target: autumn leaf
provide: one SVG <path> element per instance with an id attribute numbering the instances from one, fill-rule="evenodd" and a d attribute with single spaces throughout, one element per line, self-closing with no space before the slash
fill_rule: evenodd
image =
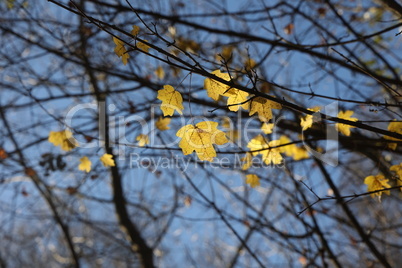
<path id="1" fill-rule="evenodd" d="M 282 162 L 283 158 L 280 153 L 280 151 L 279 147 L 277 148 L 272 148 L 280 145 L 280 141 L 278 140 L 273 140 L 267 143 L 265 139 L 262 135 L 258 135 L 249 142 L 247 146 L 250 150 L 253 156 L 260 154 L 262 155 L 262 158 L 264 162 L 268 165 L 272 162 L 274 164 L 279 164 Z"/>
<path id="2" fill-rule="evenodd" d="M 211 121 L 206 121 L 195 124 L 197 125 L 188 125 L 181 127 L 175 135 L 181 138 L 179 145 L 182 150 L 184 155 L 190 154 L 195 151 L 200 160 L 212 161 L 216 154 L 213 144 L 222 145 L 228 142 L 228 140 L 224 132 L 217 129 L 219 123 Z"/>
<path id="3" fill-rule="evenodd" d="M 396 177 L 397 182 L 397 185 L 400 186 L 402 186 L 402 164 L 401 162 L 400 164 L 391 166 L 390 169 L 390 171 L 392 171 L 396 173 L 398 177 L 397 179 Z M 400 191 L 402 191 L 402 187 L 400 189 Z"/>
<path id="4" fill-rule="evenodd" d="M 284 146 L 280 146 L 280 152 L 285 154 L 286 156 L 291 157 L 296 161 L 298 161 L 304 159 L 309 158 L 309 155 L 306 149 L 299 147 L 294 143 L 287 137 L 283 135 L 282 135 L 279 140 L 281 145 L 285 145 Z"/>
<path id="5" fill-rule="evenodd" d="M 294 24 L 293 23 L 289 23 L 289 24 L 285 26 L 283 30 L 284 30 L 285 34 L 289 35 L 293 33 L 294 28 Z"/>
<path id="6" fill-rule="evenodd" d="M 383 188 L 388 188 L 392 187 L 388 184 L 389 179 L 385 179 L 384 175 L 381 174 L 373 176 L 374 175 L 372 175 L 365 178 L 364 183 L 367 184 L 368 190 L 370 192 L 385 189 Z M 375 198 L 376 196 L 381 197 L 381 196 L 383 192 L 387 194 L 388 195 L 390 195 L 390 191 L 388 190 L 384 190 L 386 191 L 382 191 L 370 194 L 372 196 L 371 197 Z"/>
<path id="7" fill-rule="evenodd" d="M 242 170 L 246 170 L 250 168 L 252 165 L 252 158 L 253 158 L 251 153 L 247 152 L 245 156 L 246 157 L 241 158 L 242 164 L 243 162 L 242 169 Z"/>
<path id="8" fill-rule="evenodd" d="M 105 153 L 105 154 L 100 157 L 100 160 L 105 167 L 114 166 L 115 166 L 115 163 L 113 159 L 113 155 Z"/>
<path id="9" fill-rule="evenodd" d="M 133 36 L 137 36 L 139 34 L 140 28 L 139 26 L 135 25 L 134 26 L 133 24 L 131 33 Z"/>
<path id="10" fill-rule="evenodd" d="M 79 169 L 79 170 L 87 172 L 87 173 L 90 172 L 92 163 L 91 162 L 88 157 L 85 156 L 80 159 L 80 163 L 78 167 Z"/>
<path id="11" fill-rule="evenodd" d="M 261 131 L 262 130 L 264 134 L 271 134 L 273 132 L 274 124 L 272 123 L 263 123 L 261 127 Z"/>
<path id="12" fill-rule="evenodd" d="M 388 127 L 388 131 L 395 132 L 401 134 L 402 134 L 402 122 L 393 120 L 393 121 L 389 123 Z M 396 143 L 388 143 L 387 145 L 390 149 L 394 150 L 396 149 L 398 144 Z M 390 140 L 399 141 L 401 140 L 393 137 L 388 136 L 384 136 L 385 139 Z"/>
<path id="13" fill-rule="evenodd" d="M 256 63 L 254 59 L 247 59 L 244 64 L 244 67 L 246 71 L 250 71 L 252 69 L 256 66 Z"/>
<path id="14" fill-rule="evenodd" d="M 267 99 L 262 97 L 256 97 L 250 101 L 250 108 L 249 115 L 251 116 L 256 113 L 258 113 L 258 116 L 261 122 L 266 122 L 272 118 L 272 113 L 271 109 L 280 109 L 282 108 L 281 104 L 278 103 Z"/>
<path id="15" fill-rule="evenodd" d="M 176 46 L 182 50 L 188 52 L 192 53 L 196 53 L 200 50 L 201 46 L 195 41 L 190 39 L 187 39 L 183 37 L 179 37 L 177 38 L 176 39 Z M 177 54 L 176 52 L 175 54 Z"/>
<path id="16" fill-rule="evenodd" d="M 335 128 L 336 126 L 337 131 L 338 131 L 347 136 L 350 136 L 350 128 L 354 128 L 354 126 L 349 125 L 341 123 L 336 123 Z M 354 112 L 350 110 L 346 110 L 348 111 L 341 111 L 339 112 L 337 117 L 342 119 L 352 121 L 354 122 L 359 121 L 357 120 L 359 119 L 350 117 L 352 116 Z"/>
<path id="17" fill-rule="evenodd" d="M 62 150 L 67 151 L 69 151 L 73 149 L 78 145 L 76 141 L 72 136 L 73 136 L 71 131 L 67 130 L 63 130 L 58 132 L 50 131 L 48 139 L 49 143 L 50 142 L 55 146 L 60 146 Z"/>
<path id="18" fill-rule="evenodd" d="M 233 46 L 224 46 L 223 48 L 222 46 L 222 51 L 221 53 L 216 55 L 215 58 L 217 61 L 221 61 L 223 58 L 226 63 L 230 63 L 232 60 L 232 55 L 234 48 Z"/>
<path id="19" fill-rule="evenodd" d="M 313 123 L 313 115 L 312 115 L 309 114 L 304 117 L 301 118 L 301 120 L 300 124 L 302 128 L 303 132 L 304 131 L 311 127 Z M 320 109 L 320 107 L 311 107 L 313 108 L 309 108 L 307 109 L 314 112 L 318 112 Z"/>
<path id="20" fill-rule="evenodd" d="M 227 101 L 227 104 L 230 111 L 232 111 L 237 112 L 239 109 L 241 107 L 246 110 L 247 110 L 249 106 L 249 102 L 244 102 L 247 101 L 247 97 L 250 95 L 246 92 L 242 91 L 238 89 L 232 89 L 231 92 Z"/>
<path id="21" fill-rule="evenodd" d="M 0 159 L 4 160 L 5 159 L 9 156 L 8 155 L 4 148 L 0 148 Z"/>
<path id="22" fill-rule="evenodd" d="M 158 93 L 157 98 L 162 101 L 161 108 L 162 111 L 164 116 L 171 116 L 173 115 L 175 110 L 181 115 L 184 108 L 182 104 L 183 100 L 181 95 L 180 92 L 176 91 L 172 86 L 168 85 L 164 85 L 164 88 L 158 91 Z"/>
<path id="23" fill-rule="evenodd" d="M 145 41 L 143 42 L 141 42 L 141 41 L 137 42 L 136 47 L 137 45 L 137 48 L 145 52 L 149 52 L 150 46 L 148 46 L 148 45 L 144 43 L 145 42 L 148 42 L 148 40 L 144 39 L 143 41 Z"/>
<path id="24" fill-rule="evenodd" d="M 156 72 L 154 72 L 158 79 L 163 80 L 165 76 L 165 72 L 162 66 L 158 66 L 155 71 Z"/>
<path id="25" fill-rule="evenodd" d="M 260 186 L 260 179 L 257 175 L 253 174 L 250 174 L 246 175 L 246 183 L 250 185 L 253 188 L 257 186 Z"/>
<path id="26" fill-rule="evenodd" d="M 162 131 L 170 129 L 171 128 L 167 125 L 169 125 L 171 121 L 171 118 L 165 118 L 159 117 L 157 121 L 155 123 L 156 128 Z"/>
<path id="27" fill-rule="evenodd" d="M 115 37 L 113 37 L 113 40 L 116 46 L 114 50 L 115 54 L 119 57 L 123 58 L 122 59 L 123 64 L 126 65 L 128 61 L 129 55 L 127 52 L 126 48 L 124 46 L 124 42 L 119 39 Z"/>
<path id="28" fill-rule="evenodd" d="M 138 146 L 142 147 L 148 144 L 149 144 L 149 139 L 148 135 L 144 134 L 141 134 L 136 137 L 136 141 L 138 141 Z"/>
<path id="29" fill-rule="evenodd" d="M 231 87 L 215 80 L 210 78 L 206 78 L 204 81 L 204 87 L 207 91 L 208 96 L 212 98 L 212 99 L 216 101 L 218 100 L 220 95 L 229 96 L 233 94 L 232 90 L 229 90 L 230 88 Z M 211 73 L 212 74 L 224 80 L 229 81 L 230 81 L 230 75 L 227 73 L 223 73 L 219 70 L 216 70 Z"/>
<path id="30" fill-rule="evenodd" d="M 25 168 L 25 174 L 30 177 L 32 177 L 36 175 L 36 171 L 32 168 L 29 167 Z"/>

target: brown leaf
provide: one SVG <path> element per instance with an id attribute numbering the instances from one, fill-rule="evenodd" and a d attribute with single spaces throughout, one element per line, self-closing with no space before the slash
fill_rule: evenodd
<path id="1" fill-rule="evenodd" d="M 70 186 L 66 188 L 66 192 L 71 195 L 75 194 L 76 192 L 77 194 L 77 188 L 75 187 Z"/>
<path id="2" fill-rule="evenodd" d="M 290 23 L 286 26 L 285 26 L 284 30 L 285 34 L 289 35 L 293 33 L 294 28 L 294 24 L 292 23 Z"/>
<path id="3" fill-rule="evenodd" d="M 36 175 L 36 174 L 35 170 L 29 167 L 25 169 L 25 174 L 30 177 L 32 177 Z"/>
<path id="4" fill-rule="evenodd" d="M 6 152 L 3 148 L 0 148 L 0 159 L 6 159 L 8 156 Z"/>
<path id="5" fill-rule="evenodd" d="M 184 205 L 187 207 L 191 206 L 192 200 L 193 199 L 189 196 L 186 196 L 184 199 Z"/>

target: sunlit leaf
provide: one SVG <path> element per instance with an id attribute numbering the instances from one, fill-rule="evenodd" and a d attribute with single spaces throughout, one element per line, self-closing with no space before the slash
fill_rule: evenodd
<path id="1" fill-rule="evenodd" d="M 350 128 L 354 128 L 354 126 L 352 126 L 345 124 L 341 123 L 337 123 L 335 126 L 337 130 L 338 131 L 347 136 L 350 136 Z M 354 112 L 349 110 L 345 111 L 341 111 L 337 114 L 339 118 L 355 122 L 358 121 L 358 120 L 359 119 L 350 117 L 352 116 Z"/>
<path id="2" fill-rule="evenodd" d="M 80 159 L 80 163 L 78 167 L 79 169 L 79 170 L 87 172 L 87 173 L 90 172 L 92 163 L 91 162 L 88 157 L 85 156 Z"/>
<path id="3" fill-rule="evenodd" d="M 217 129 L 219 123 L 211 121 L 205 121 L 195 124 L 197 125 L 187 125 L 182 127 L 176 134 L 181 140 L 179 146 L 182 150 L 184 155 L 190 154 L 195 151 L 200 160 L 211 161 L 216 157 L 216 152 L 212 144 L 222 145 L 228 142 L 228 140 L 224 132 Z"/>
<path id="4" fill-rule="evenodd" d="M 105 167 L 114 166 L 115 166 L 115 163 L 113 159 L 113 155 L 105 153 L 105 154 L 100 157 L 100 160 Z"/>
<path id="5" fill-rule="evenodd" d="M 183 102 L 182 96 L 181 96 L 180 92 L 176 91 L 172 86 L 168 85 L 164 85 L 164 88 L 158 91 L 158 95 L 157 98 L 162 101 L 161 108 L 162 111 L 164 116 L 171 116 L 173 115 L 175 110 L 181 115 L 184 108 L 182 104 Z"/>

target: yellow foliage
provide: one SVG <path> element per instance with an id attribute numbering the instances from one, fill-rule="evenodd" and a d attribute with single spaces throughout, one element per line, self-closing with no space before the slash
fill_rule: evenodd
<path id="1" fill-rule="evenodd" d="M 262 135 L 258 135 L 249 142 L 247 146 L 250 150 L 253 156 L 257 155 L 261 153 L 263 161 L 268 165 L 272 162 L 274 164 L 279 164 L 281 163 L 283 159 L 280 153 L 280 149 L 278 148 L 273 148 L 271 147 L 276 147 L 280 145 L 280 141 L 278 140 L 273 140 L 268 143 L 267 142 Z"/>
<path id="2" fill-rule="evenodd" d="M 76 141 L 72 136 L 73 136 L 71 131 L 67 130 L 63 130 L 58 132 L 50 131 L 48 139 L 49 143 L 50 142 L 55 146 L 60 146 L 62 150 L 67 151 L 69 151 L 73 149 L 78 145 Z"/>
<path id="3" fill-rule="evenodd" d="M 165 72 L 163 68 L 161 67 L 163 66 L 158 66 L 154 73 L 155 73 L 155 75 L 159 78 L 157 79 L 163 80 L 165 76 Z"/>
<path id="4" fill-rule="evenodd" d="M 388 183 L 389 179 L 385 179 L 384 175 L 380 174 L 378 175 L 372 175 L 365 178 L 364 183 L 367 184 L 368 190 L 369 192 L 374 191 L 381 190 L 385 188 L 389 188 L 391 187 Z M 380 192 L 369 194 L 372 196 L 371 197 L 375 198 L 376 196 L 381 197 L 381 196 L 383 192 L 387 194 L 388 195 L 390 195 L 390 191 L 388 190 L 384 190 L 386 191 L 380 191 Z"/>
<path id="5" fill-rule="evenodd" d="M 100 160 L 105 167 L 114 166 L 115 166 L 115 163 L 113 159 L 113 155 L 109 154 L 106 154 L 106 153 L 100 157 Z"/>
<path id="6" fill-rule="evenodd" d="M 221 61 L 222 59 L 222 58 L 228 63 L 232 61 L 232 58 L 231 58 L 234 48 L 233 46 L 224 46 L 223 48 L 222 46 L 222 51 L 219 56 L 218 53 L 215 57 L 215 58 L 217 61 Z"/>
<path id="7" fill-rule="evenodd" d="M 181 138 L 179 146 L 182 150 L 184 155 L 190 154 L 195 151 L 200 160 L 212 161 L 216 154 L 213 144 L 222 145 L 228 142 L 225 133 L 217 129 L 219 123 L 211 121 L 206 121 L 195 124 L 197 125 L 188 125 L 181 127 L 175 135 Z"/>
<path id="8" fill-rule="evenodd" d="M 292 143 L 292 142 L 289 138 L 285 136 L 281 136 L 279 140 L 281 145 L 285 144 L 290 144 L 289 145 L 279 147 L 282 154 L 283 152 L 286 156 L 291 157 L 296 161 L 304 159 L 309 158 L 309 154 L 308 154 L 307 150 L 302 147 L 298 147 L 295 143 L 291 144 L 288 143 Z"/>
<path id="9" fill-rule="evenodd" d="M 164 85 L 164 88 L 158 91 L 158 95 L 157 98 L 162 101 L 161 108 L 162 111 L 164 116 L 171 116 L 174 114 L 174 110 L 176 110 L 181 115 L 184 108 L 182 104 L 183 100 L 181 95 L 180 92 L 176 91 L 172 86 L 168 85 Z"/>
<path id="10" fill-rule="evenodd" d="M 246 175 L 246 183 L 250 185 L 253 188 L 257 186 L 260 186 L 260 179 L 257 175 L 253 174 L 250 174 Z"/>
<path id="11" fill-rule="evenodd" d="M 313 123 L 313 115 L 306 115 L 306 116 L 301 118 L 301 120 L 300 124 L 302 128 L 303 132 L 304 131 L 311 127 Z M 320 107 L 313 107 L 311 108 L 307 109 L 314 112 L 316 112 L 320 111 Z"/>
<path id="12" fill-rule="evenodd" d="M 212 98 L 212 99 L 216 101 L 219 99 L 220 95 L 227 96 L 233 95 L 232 89 L 229 88 L 231 87 L 215 80 L 210 78 L 206 78 L 204 81 L 204 87 L 207 91 L 208 96 Z M 227 73 L 222 73 L 220 70 L 216 70 L 211 73 L 212 74 L 224 80 L 229 81 L 230 81 L 230 75 Z"/>
<path id="13" fill-rule="evenodd" d="M 124 42 L 119 39 L 115 37 L 113 37 L 113 40 L 116 46 L 114 50 L 115 54 L 119 57 L 123 58 L 122 59 L 123 64 L 126 65 L 128 61 L 129 55 L 127 52 L 126 48 L 124 46 Z"/>
<path id="14" fill-rule="evenodd" d="M 157 121 L 155 123 L 156 128 L 162 131 L 170 129 L 171 128 L 167 125 L 169 125 L 171 121 L 171 118 L 165 118 L 159 117 Z"/>
<path id="15" fill-rule="evenodd" d="M 401 134 L 402 134 L 402 122 L 397 121 L 393 120 L 395 121 L 390 122 L 388 126 L 388 131 L 395 132 Z M 388 143 L 387 147 L 393 150 L 395 150 L 396 149 L 398 144 L 396 143 Z M 401 140 L 393 137 L 388 136 L 384 136 L 384 138 L 390 140 L 399 141 Z"/>
<path id="16" fill-rule="evenodd" d="M 137 47 L 137 48 L 145 52 L 149 52 L 150 46 L 149 46 L 146 44 L 140 41 L 139 42 L 138 41 L 136 45 Z M 145 39 L 143 41 L 147 42 L 149 41 Z"/>
<path id="17" fill-rule="evenodd" d="M 196 53 L 200 50 L 200 46 L 196 41 L 189 39 L 187 39 L 183 37 L 180 37 L 176 39 L 176 43 L 177 47 L 178 47 L 184 51 L 192 53 Z"/>
<path id="18" fill-rule="evenodd" d="M 353 118 L 350 116 L 352 116 L 354 112 L 350 110 L 346 110 L 348 111 L 340 111 L 338 114 L 338 118 L 355 122 L 359 120 L 357 118 Z M 335 126 L 337 130 L 338 131 L 347 136 L 350 136 L 350 128 L 354 128 L 354 126 L 346 125 L 348 124 L 337 123 Z"/>
<path id="19" fill-rule="evenodd" d="M 245 156 L 246 157 L 241 158 L 242 163 L 243 161 L 242 170 L 246 170 L 250 168 L 252 165 L 252 158 L 253 158 L 251 153 L 247 152 Z"/>
<path id="20" fill-rule="evenodd" d="M 394 165 L 390 167 L 390 171 L 392 171 L 396 173 L 398 177 L 397 179 L 396 177 L 397 183 L 398 186 L 402 186 L 402 163 L 398 164 L 400 165 Z M 402 188 L 399 189 L 402 191 Z"/>
<path id="21" fill-rule="evenodd" d="M 272 123 L 263 123 L 261 127 L 261 131 L 262 130 L 264 134 L 271 134 L 273 132 L 274 124 Z"/>
<path id="22" fill-rule="evenodd" d="M 246 98 L 250 95 L 246 92 L 242 91 L 238 89 L 229 90 L 231 91 L 231 93 L 228 97 L 227 104 L 230 111 L 232 111 L 236 112 L 240 109 L 238 108 L 241 107 L 246 110 L 247 110 L 249 106 L 249 102 L 244 102 L 248 99 Z M 242 103 L 244 104 L 239 104 Z"/>
<path id="23" fill-rule="evenodd" d="M 135 25 L 133 25 L 132 28 L 133 28 L 131 32 L 132 35 L 135 36 L 139 34 L 140 28 L 139 26 Z"/>
<path id="24" fill-rule="evenodd" d="M 91 168 L 91 164 L 92 164 L 90 160 L 89 161 L 88 157 L 85 156 L 80 159 L 80 163 L 78 167 L 80 171 L 86 171 L 87 173 L 90 172 Z"/>
<path id="25" fill-rule="evenodd" d="M 145 134 L 141 134 L 136 137 L 136 141 L 138 141 L 138 146 L 142 147 L 148 144 L 149 144 L 149 136 Z"/>
<path id="26" fill-rule="evenodd" d="M 244 64 L 244 66 L 246 71 L 250 71 L 252 69 L 256 66 L 256 64 L 255 60 L 251 59 L 247 59 Z"/>
<path id="27" fill-rule="evenodd" d="M 278 103 L 267 99 L 262 97 L 256 97 L 250 101 L 250 109 L 249 114 L 250 116 L 256 113 L 258 113 L 258 118 L 259 116 L 260 121 L 265 122 L 269 121 L 272 117 L 272 113 L 271 109 L 280 109 L 282 108 L 281 104 Z"/>

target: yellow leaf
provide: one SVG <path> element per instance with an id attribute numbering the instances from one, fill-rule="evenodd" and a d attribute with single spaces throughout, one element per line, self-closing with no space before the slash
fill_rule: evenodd
<path id="1" fill-rule="evenodd" d="M 106 154 L 106 153 L 100 157 L 100 159 L 102 163 L 105 167 L 114 166 L 115 166 L 115 163 L 113 159 L 113 155 L 109 154 Z"/>
<path id="2" fill-rule="evenodd" d="M 246 175 L 246 183 L 250 185 L 253 188 L 257 186 L 260 186 L 260 179 L 257 175 L 253 174 L 250 174 Z"/>
<path id="3" fill-rule="evenodd" d="M 300 160 L 309 158 L 309 155 L 307 150 L 302 147 L 296 147 L 296 148 L 293 153 L 293 156 L 292 156 L 295 161 L 299 161 Z"/>
<path id="4" fill-rule="evenodd" d="M 113 40 L 116 46 L 114 50 L 115 54 L 119 57 L 123 58 L 122 59 L 123 64 L 126 65 L 128 61 L 129 55 L 127 52 L 126 48 L 124 46 L 124 42 L 119 39 L 115 37 L 113 37 Z"/>
<path id="5" fill-rule="evenodd" d="M 393 120 L 395 121 L 390 122 L 388 126 L 388 131 L 395 132 L 401 134 L 402 134 L 402 122 L 397 121 Z M 394 150 L 396 149 L 398 144 L 396 143 L 388 143 L 387 145 L 390 149 Z M 390 140 L 399 141 L 401 140 L 393 137 L 388 136 L 384 136 L 384 138 Z"/>
<path id="6" fill-rule="evenodd" d="M 244 64 L 245 68 L 246 71 L 250 71 L 252 69 L 256 66 L 256 64 L 255 60 L 251 59 L 247 59 Z"/>
<path id="7" fill-rule="evenodd" d="M 149 144 L 149 139 L 148 135 L 144 134 L 141 134 L 136 137 L 136 141 L 138 141 L 138 146 L 142 147 L 148 144 Z"/>
<path id="8" fill-rule="evenodd" d="M 206 78 L 204 81 L 204 87 L 207 91 L 208 96 L 212 98 L 212 99 L 216 101 L 218 100 L 220 95 L 228 96 L 233 94 L 232 93 L 229 86 L 210 78 Z M 223 73 L 222 74 L 220 70 L 216 70 L 211 73 L 212 74 L 224 80 L 229 81 L 230 81 L 230 75 L 227 73 Z"/>
<path id="9" fill-rule="evenodd" d="M 216 55 L 215 58 L 217 61 L 221 61 L 223 57 L 226 63 L 228 63 L 232 61 L 232 55 L 234 47 L 232 46 L 224 46 L 221 53 Z"/>
<path id="10" fill-rule="evenodd" d="M 136 45 L 137 47 L 137 48 L 145 52 L 148 52 L 150 48 L 151 47 L 146 44 L 140 41 L 139 42 L 138 41 Z M 147 42 L 149 41 L 145 39 L 143 41 Z"/>
<path id="11" fill-rule="evenodd" d="M 274 124 L 272 123 L 263 123 L 261 127 L 261 131 L 262 130 L 264 134 L 271 134 L 273 130 L 274 126 Z"/>
<path id="12" fill-rule="evenodd" d="M 155 75 L 159 78 L 157 79 L 163 80 L 165 76 L 165 73 L 163 68 L 161 67 L 163 66 L 158 66 L 156 70 L 155 71 Z"/>
<path id="13" fill-rule="evenodd" d="M 234 111 L 234 112 L 238 111 L 240 106 L 244 109 L 247 110 L 249 106 L 249 102 L 244 103 L 249 95 L 247 92 L 242 91 L 238 89 L 232 89 L 234 90 L 230 90 L 232 94 L 230 95 L 227 101 L 227 104 L 230 111 Z"/>
<path id="14" fill-rule="evenodd" d="M 228 140 L 224 132 L 217 129 L 219 123 L 211 121 L 205 121 L 195 124 L 197 125 L 187 125 L 178 130 L 176 136 L 180 137 L 181 139 L 179 146 L 182 150 L 184 155 L 190 154 L 195 151 L 200 160 L 212 161 L 216 154 L 213 144 L 222 145 L 228 142 Z"/>
<path id="15" fill-rule="evenodd" d="M 132 35 L 135 36 L 139 34 L 140 28 L 139 26 L 135 25 L 133 25 L 132 28 L 133 28 L 131 32 Z"/>
<path id="16" fill-rule="evenodd" d="M 350 136 L 350 128 L 354 128 L 354 126 L 346 125 L 348 124 L 337 123 L 335 126 L 337 130 L 338 131 L 347 136 Z M 338 114 L 338 118 L 339 118 L 355 122 L 358 121 L 358 120 L 359 119 L 350 117 L 352 116 L 354 112 L 350 110 L 346 110 L 348 111 L 340 111 Z"/>
<path id="17" fill-rule="evenodd" d="M 181 95 L 180 92 L 176 91 L 172 86 L 168 85 L 164 85 L 164 88 L 158 91 L 158 95 L 157 98 L 162 101 L 161 108 L 162 111 L 164 116 L 171 116 L 174 114 L 174 110 L 176 110 L 181 115 L 184 108 L 182 104 L 183 100 Z"/>
<path id="18" fill-rule="evenodd" d="M 62 150 L 66 151 L 70 151 L 78 145 L 76 141 L 73 137 L 72 132 L 68 130 L 63 130 L 58 132 L 50 131 L 48 139 L 49 142 L 53 143 L 54 146 L 60 146 Z"/>
<path id="19" fill-rule="evenodd" d="M 365 178 L 364 183 L 367 184 L 368 190 L 369 192 L 374 191 L 381 190 L 385 188 L 389 188 L 391 187 L 388 183 L 388 179 L 384 179 L 386 178 L 381 174 L 373 176 L 374 175 L 372 175 Z M 383 192 L 387 194 L 388 195 L 390 195 L 390 191 L 388 190 L 384 191 L 382 191 L 375 193 L 370 194 L 374 199 L 376 195 L 377 196 L 379 197 L 381 196 Z"/>
<path id="20" fill-rule="evenodd" d="M 301 122 L 300 124 L 302 128 L 303 132 L 304 131 L 311 127 L 313 123 L 313 115 L 306 115 L 306 116 L 301 118 Z M 314 107 L 312 108 L 307 109 L 311 111 L 318 112 L 320 109 L 320 107 Z"/>
<path id="21" fill-rule="evenodd" d="M 257 112 L 260 121 L 265 122 L 271 119 L 272 117 L 272 113 L 271 109 L 280 109 L 282 108 L 281 104 L 278 103 L 267 99 L 262 97 L 256 97 L 250 101 L 250 110 L 249 114 L 250 116 L 256 113 Z"/>
<path id="22" fill-rule="evenodd" d="M 396 177 L 397 183 L 397 185 L 400 186 L 402 186 L 402 164 L 401 162 L 399 165 L 394 165 L 390 167 L 390 171 L 392 171 L 396 173 L 398 177 L 397 179 Z M 402 191 L 402 187 L 400 189 L 400 191 Z"/>
<path id="23" fill-rule="evenodd" d="M 80 170 L 88 172 L 86 173 L 90 172 L 91 168 L 91 164 L 92 164 L 90 160 L 89 161 L 88 157 L 85 156 L 80 159 L 80 163 L 78 167 L 79 169 Z"/>
<path id="24" fill-rule="evenodd" d="M 280 141 L 278 140 L 273 140 L 268 143 L 267 142 L 262 135 L 258 135 L 249 142 L 247 146 L 250 150 L 253 156 L 257 155 L 261 153 L 263 161 L 268 165 L 272 162 L 274 164 L 279 164 L 282 162 L 283 158 L 280 153 L 280 151 L 279 147 L 277 148 L 272 148 L 280 145 Z"/>
<path id="25" fill-rule="evenodd" d="M 296 161 L 308 158 L 309 156 L 308 151 L 301 147 L 299 147 L 295 144 L 287 137 L 283 135 L 282 135 L 279 140 L 281 145 L 286 145 L 280 147 L 280 152 L 285 154 L 286 156 L 291 157 Z"/>
<path id="26" fill-rule="evenodd" d="M 196 53 L 200 50 L 200 46 L 196 41 L 189 39 L 187 39 L 183 37 L 180 37 L 176 39 L 176 46 L 180 48 L 181 50 L 192 53 Z"/>
<path id="27" fill-rule="evenodd" d="M 292 141 L 286 136 L 282 135 L 279 140 L 281 145 L 284 145 L 286 146 L 281 146 L 280 148 L 280 152 L 285 154 L 287 156 L 291 158 L 297 146 L 294 144 L 290 144 Z M 286 145 L 284 144 L 288 144 L 289 145 Z"/>
<path id="28" fill-rule="evenodd" d="M 171 118 L 165 118 L 159 117 L 157 121 L 155 123 L 156 128 L 162 131 L 170 129 L 170 127 L 168 125 L 170 124 Z"/>
<path id="29" fill-rule="evenodd" d="M 8 9 L 12 9 L 14 6 L 14 4 L 15 0 L 6 0 L 7 7 Z"/>
<path id="30" fill-rule="evenodd" d="M 252 154 L 248 152 L 247 152 L 245 156 L 246 157 L 241 158 L 242 163 L 243 161 L 242 170 L 246 170 L 250 168 L 252 165 Z"/>

